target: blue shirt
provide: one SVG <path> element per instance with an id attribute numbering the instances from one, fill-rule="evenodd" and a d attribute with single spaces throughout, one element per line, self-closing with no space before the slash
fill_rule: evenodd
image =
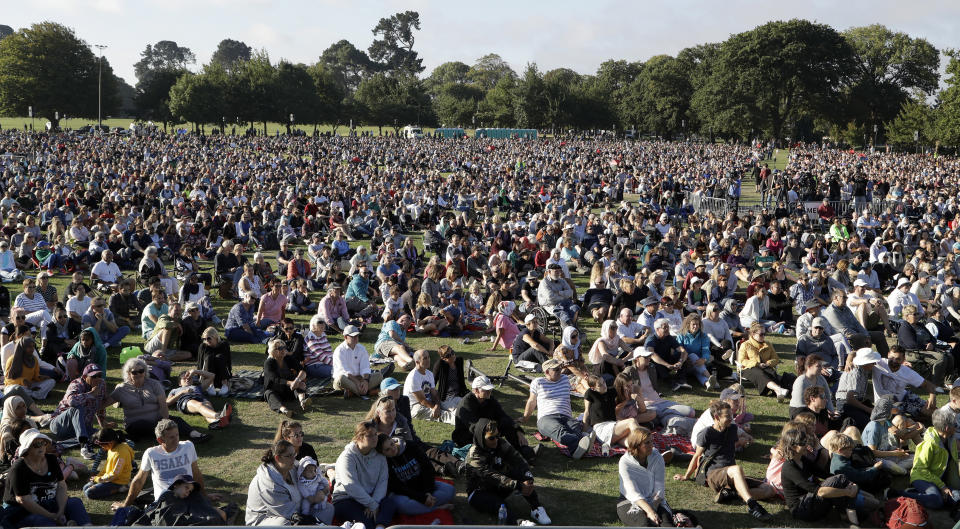
<path id="1" fill-rule="evenodd" d="M 392 331 L 398 336 L 401 343 L 405 341 L 406 335 L 406 330 L 402 329 L 398 322 L 394 319 L 383 324 L 375 346 L 376 349 L 384 340 L 394 340 L 390 335 L 390 331 Z"/>
<path id="2" fill-rule="evenodd" d="M 359 274 L 355 274 L 349 284 L 344 297 L 347 299 L 353 298 L 357 298 L 364 302 L 369 302 L 368 292 L 369 286 L 369 281 L 365 279 Z"/>
<path id="3" fill-rule="evenodd" d="M 224 327 L 225 330 L 236 328 L 240 328 L 244 325 L 248 325 L 252 328 L 256 328 L 254 314 L 254 305 L 251 304 L 249 309 L 246 308 L 243 303 L 237 303 L 230 310 L 226 321 Z"/>

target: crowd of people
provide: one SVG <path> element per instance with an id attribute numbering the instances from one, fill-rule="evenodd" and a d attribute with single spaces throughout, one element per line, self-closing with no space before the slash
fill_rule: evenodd
<path id="1" fill-rule="evenodd" d="M 835 509 L 852 525 L 876 523 L 882 502 L 899 496 L 955 515 L 960 503 L 957 450 L 960 386 L 951 389 L 960 363 L 960 308 L 957 158 L 850 152 L 804 144 L 791 149 L 786 171 L 771 171 L 760 162 L 770 153 L 761 146 L 612 140 L 523 140 L 174 136 L 143 128 L 131 136 L 0 133 L 0 280 L 3 416 L 4 526 L 90 524 L 84 501 L 112 501 L 117 524 L 232 523 L 240 509 L 206 487 L 197 446 L 232 424 L 235 384 L 231 344 L 263 344 L 263 399 L 281 422 L 248 487 L 243 521 L 249 525 L 358 523 L 381 529 L 402 515 L 447 521 L 460 483 L 471 511 L 462 511 L 463 521 L 498 519 L 502 524 L 550 524 L 551 499 L 535 485 L 536 432 L 574 458 L 619 455 L 619 500 L 608 507 L 624 525 L 690 526 L 697 514 L 670 506 L 665 466 L 678 467 L 672 478 L 711 488 L 718 504 L 739 499 L 758 522 L 770 521 L 769 505 L 782 500 L 792 517 L 805 523 L 824 519 Z M 370 400 L 370 409 L 335 462 L 322 463 L 294 417 L 311 409 L 310 380 L 326 378 L 337 395 Z M 745 398 L 749 391 L 780 402 L 789 413 L 764 476 L 748 476 L 737 460 L 753 439 Z M 454 349 L 460 341 L 488 341 L 490 358 L 509 354 L 530 385 L 521 410 L 504 409 L 490 377 L 471 369 Z M 698 196 L 740 198 L 743 178 L 783 192 L 775 205 L 721 215 L 696 207 Z M 419 420 L 452 426 L 449 442 L 433 446 L 416 435 Z M 794 365 L 784 365 L 768 335 L 779 335 L 795 356 Z M 71 498 L 67 481 L 81 474 L 90 459 L 95 471 Z M 688 403 L 695 385 L 716 399 L 699 411 Z M 121 379 L 108 389 L 107 364 L 123 357 Z M 672 434 L 690 442 L 691 452 L 654 442 Z M 799 198 L 810 184 L 823 204 L 812 210 Z M 116 403 L 122 411 L 123 425 L 109 421 L 104 409 Z M 360 336 L 368 325 L 380 325 L 377 340 L 363 344 Z M 208 431 L 192 428 L 183 415 L 202 416 Z M 413 346 L 415 336 L 430 337 L 436 351 Z M 72 278 L 61 294 L 50 279 L 61 274 Z M 58 404 L 47 398 L 58 386 L 66 388 Z"/>

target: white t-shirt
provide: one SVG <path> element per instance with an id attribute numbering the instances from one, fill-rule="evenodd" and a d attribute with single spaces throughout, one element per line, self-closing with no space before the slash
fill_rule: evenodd
<path id="1" fill-rule="evenodd" d="M 66 303 L 66 309 L 68 313 L 73 312 L 81 315 L 85 314 L 92 304 L 92 297 L 85 295 L 83 300 L 79 300 L 76 296 L 72 296 Z"/>
<path id="2" fill-rule="evenodd" d="M 567 375 L 561 375 L 559 379 L 555 382 L 550 381 L 544 377 L 537 378 L 533 380 L 530 386 L 530 393 L 536 396 L 538 418 L 553 415 L 560 415 L 568 417 L 572 417 L 572 412 L 570 400 L 570 383 Z"/>
<path id="3" fill-rule="evenodd" d="M 618 320 L 617 321 L 617 334 L 622 338 L 627 338 L 636 339 L 644 332 L 644 326 L 632 320 L 629 324 L 625 325 Z"/>
<path id="4" fill-rule="evenodd" d="M 176 450 L 170 453 L 166 452 L 163 447 L 159 445 L 149 448 L 144 452 L 140 468 L 151 473 L 155 499 L 159 499 L 160 495 L 168 489 L 177 476 L 184 474 L 192 476 L 192 464 L 199 460 L 193 443 L 189 441 L 180 441 Z"/>
<path id="5" fill-rule="evenodd" d="M 414 369 L 406 377 L 403 390 L 403 394 L 409 397 L 412 403 L 417 402 L 413 394 L 416 391 L 422 391 L 426 399 L 430 402 L 431 392 L 428 390 L 435 387 L 435 381 L 433 373 L 429 370 L 421 374 L 418 369 Z"/>
<path id="6" fill-rule="evenodd" d="M 90 272 L 95 275 L 100 279 L 107 282 L 114 282 L 121 276 L 121 272 L 118 266 L 115 262 L 107 263 L 101 260 L 94 264 Z"/>

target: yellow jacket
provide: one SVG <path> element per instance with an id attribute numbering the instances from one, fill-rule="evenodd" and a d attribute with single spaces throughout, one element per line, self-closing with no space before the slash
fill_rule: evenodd
<path id="1" fill-rule="evenodd" d="M 761 363 L 765 362 L 771 367 L 776 367 L 780 360 L 774 348 L 771 344 L 765 342 L 761 343 L 751 338 L 741 344 L 738 353 L 738 359 L 743 369 L 747 369 L 755 367 Z"/>

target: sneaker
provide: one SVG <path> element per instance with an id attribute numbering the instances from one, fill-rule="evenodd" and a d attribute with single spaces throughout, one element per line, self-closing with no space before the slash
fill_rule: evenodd
<path id="1" fill-rule="evenodd" d="M 682 382 L 678 384 L 679 388 L 685 390 L 692 390 L 692 386 L 689 384 L 685 382 Z"/>
<path id="2" fill-rule="evenodd" d="M 517 525 L 520 526 L 536 526 L 537 524 L 531 520 L 521 519 L 522 520 L 518 520 Z"/>
<path id="3" fill-rule="evenodd" d="M 727 488 L 722 488 L 716 495 L 714 499 L 714 503 L 720 504 L 728 502 L 738 497 L 738 496 L 735 490 Z"/>
<path id="4" fill-rule="evenodd" d="M 396 368 L 395 362 L 389 362 L 380 370 L 382 379 L 388 378 L 393 373 Z"/>
<path id="5" fill-rule="evenodd" d="M 763 522 L 769 521 L 774 516 L 770 513 L 758 503 L 756 501 L 752 501 L 752 506 L 749 507 L 748 511 L 750 515 L 759 520 Z"/>
<path id="6" fill-rule="evenodd" d="M 537 524 L 542 525 L 550 525 L 552 522 L 545 510 L 543 506 L 540 506 L 535 509 L 531 511 L 531 517 Z"/>
<path id="7" fill-rule="evenodd" d="M 577 447 L 571 456 L 575 459 L 581 459 L 593 446 L 596 436 L 595 432 L 591 431 L 588 435 L 583 436 L 579 441 Z"/>
<path id="8" fill-rule="evenodd" d="M 673 385 L 672 390 L 674 392 L 679 392 L 683 387 L 684 386 L 680 383 L 677 383 Z"/>
<path id="9" fill-rule="evenodd" d="M 216 388 L 212 385 L 207 389 L 207 394 L 210 396 L 217 396 L 218 393 Z"/>
<path id="10" fill-rule="evenodd" d="M 81 448 L 80 453 L 84 460 L 93 460 L 96 454 L 95 449 L 88 444 L 84 444 Z"/>
<path id="11" fill-rule="evenodd" d="M 787 399 L 789 395 L 789 391 L 785 388 L 781 388 L 777 393 L 777 399 L 778 403 L 784 403 Z"/>
<path id="12" fill-rule="evenodd" d="M 218 392 L 219 396 L 224 397 L 228 396 L 229 392 L 229 388 L 227 385 L 223 385 Z"/>
<path id="13" fill-rule="evenodd" d="M 40 428 L 47 428 L 54 418 L 49 414 L 43 414 L 38 421 Z"/>
<path id="14" fill-rule="evenodd" d="M 729 361 L 731 358 L 733 354 L 733 349 L 729 349 L 725 351 L 721 357 L 724 361 Z"/>
<path id="15" fill-rule="evenodd" d="M 302 399 L 301 398 L 300 402 L 301 408 L 305 413 L 308 409 L 311 402 L 311 398 L 310 397 L 306 397 Z"/>
<path id="16" fill-rule="evenodd" d="M 711 374 L 706 382 L 705 387 L 709 390 L 713 390 L 717 388 L 719 384 L 716 374 Z"/>
<path id="17" fill-rule="evenodd" d="M 281 407 L 279 411 L 279 413 L 284 415 L 288 417 L 288 418 L 292 418 L 294 414 L 293 411 L 285 407 Z"/>

